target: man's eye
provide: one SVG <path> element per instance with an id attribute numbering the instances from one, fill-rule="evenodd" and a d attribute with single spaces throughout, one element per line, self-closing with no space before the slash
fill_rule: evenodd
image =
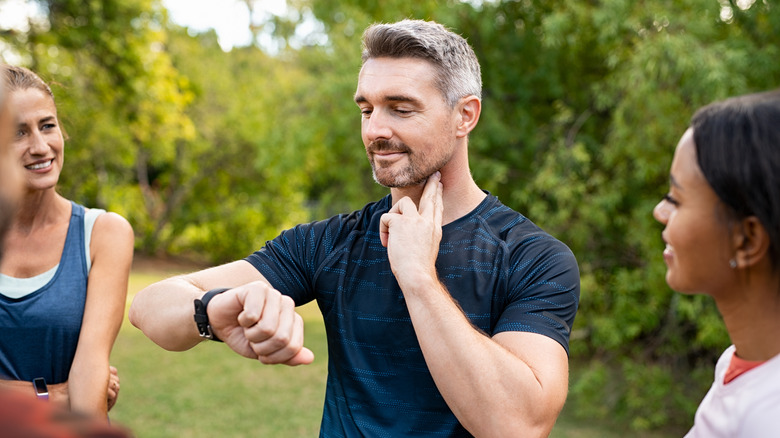
<path id="1" fill-rule="evenodd" d="M 678 205 L 678 201 L 669 194 L 667 194 L 663 196 L 663 199 L 671 204 L 676 206 Z"/>

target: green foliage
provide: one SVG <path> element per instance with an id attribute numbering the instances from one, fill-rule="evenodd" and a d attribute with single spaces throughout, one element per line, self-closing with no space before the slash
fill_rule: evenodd
<path id="1" fill-rule="evenodd" d="M 703 394 L 711 381 L 712 364 L 730 340 L 709 297 L 686 297 L 673 294 L 664 283 L 665 268 L 661 258 L 660 227 L 650 215 L 666 186 L 673 148 L 696 108 L 713 100 L 776 86 L 780 65 L 770 63 L 763 52 L 771 52 L 769 31 L 780 21 L 778 10 L 760 3 L 743 12 L 735 7 L 733 23 L 721 22 L 718 2 L 700 1 L 640 3 L 618 0 L 597 4 L 589 2 L 569 2 L 544 18 L 542 43 L 550 52 L 545 56 L 562 59 L 558 67 L 550 71 L 569 92 L 553 105 L 557 114 L 550 121 L 538 120 L 553 131 L 551 146 L 529 185 L 515 198 L 527 205 L 527 212 L 571 245 L 580 262 L 582 277 L 582 302 L 575 328 L 580 345 L 572 348 L 577 356 L 594 360 L 593 370 L 578 377 L 572 387 L 571 399 L 598 407 L 599 412 L 582 413 L 627 419 L 638 430 L 672 424 L 689 425 L 698 398 L 688 394 Z"/>
<path id="2" fill-rule="evenodd" d="M 31 29 L 29 38 L 17 40 L 17 49 L 32 58 L 31 66 L 46 79 L 53 79 L 62 86 L 58 96 L 60 115 L 68 131 L 73 134 L 68 149 L 75 149 L 73 154 L 68 153 L 67 166 L 61 180 L 60 191 L 66 196 L 83 203 L 116 211 L 131 220 L 143 249 L 154 250 L 159 240 L 158 232 L 170 222 L 170 210 L 176 207 L 166 191 L 171 181 L 182 181 L 178 167 L 174 166 L 177 155 L 177 145 L 194 139 L 197 131 L 183 110 L 192 99 L 184 77 L 172 66 L 168 53 L 163 50 L 167 35 L 164 28 L 166 18 L 158 3 L 151 0 L 131 0 L 119 2 L 87 2 L 67 1 L 38 1 L 48 13 L 48 26 Z"/>

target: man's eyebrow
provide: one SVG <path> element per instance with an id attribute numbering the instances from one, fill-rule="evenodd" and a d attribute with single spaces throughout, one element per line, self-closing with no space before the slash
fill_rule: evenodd
<path id="1" fill-rule="evenodd" d="M 404 102 L 417 103 L 418 99 L 413 98 L 413 97 L 401 95 L 389 95 L 391 96 L 386 96 L 384 100 L 386 101 L 393 102 Z"/>
<path id="2" fill-rule="evenodd" d="M 418 99 L 409 96 L 401 95 L 390 95 L 381 97 L 381 101 L 386 102 L 400 102 L 419 103 Z M 366 103 L 369 101 L 365 96 L 361 95 L 355 95 L 354 100 L 357 104 Z"/>

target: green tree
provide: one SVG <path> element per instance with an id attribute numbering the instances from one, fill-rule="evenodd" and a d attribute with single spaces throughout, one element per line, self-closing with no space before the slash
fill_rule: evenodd
<path id="1" fill-rule="evenodd" d="M 746 9 L 705 0 L 642 2 L 611 0 L 604 3 L 569 1 L 544 18 L 544 49 L 557 54 L 560 82 L 576 97 L 560 99 L 552 127 L 555 139 L 525 194 L 529 214 L 557 229 L 564 240 L 570 243 L 581 263 L 583 293 L 574 352 L 591 361 L 585 373 L 573 382 L 572 398 L 582 400 L 580 412 L 586 415 L 607 414 L 629 420 L 638 429 L 670 425 L 691 425 L 693 411 L 711 381 L 714 361 L 729 341 L 712 302 L 708 297 L 689 297 L 672 293 L 665 284 L 660 227 L 650 214 L 668 185 L 668 170 L 674 148 L 695 109 L 714 100 L 777 86 L 780 68 L 776 62 L 779 13 L 773 6 L 757 3 Z M 722 18 L 728 10 L 734 15 L 728 20 Z M 534 193 L 544 194 L 539 203 Z"/>
<path id="2" fill-rule="evenodd" d="M 141 248 L 152 251 L 156 248 L 161 233 L 167 226 L 179 198 L 160 183 L 160 178 L 182 178 L 176 172 L 178 168 L 171 167 L 173 175 L 160 172 L 175 160 L 178 143 L 195 137 L 194 127 L 183 111 L 191 98 L 184 78 L 174 69 L 164 48 L 166 15 L 157 2 L 152 0 L 89 2 L 60 0 L 36 2 L 45 13 L 46 20 L 15 40 L 16 48 L 30 60 L 30 66 L 45 78 L 57 83 L 60 112 L 67 128 L 73 135 L 69 143 L 68 166 L 62 176 L 60 190 L 67 196 L 90 205 L 111 209 L 125 215 L 134 226 Z"/>
<path id="3" fill-rule="evenodd" d="M 46 79 L 53 79 L 62 118 L 72 136 L 68 143 L 67 164 L 59 189 L 67 196 L 91 206 L 107 208 L 125 215 L 134 226 L 140 251 L 148 253 L 182 253 L 205 260 L 222 261 L 245 255 L 282 228 L 307 218 L 302 186 L 309 177 L 298 164 L 301 160 L 300 148 L 288 148 L 285 130 L 272 130 L 284 116 L 275 109 L 301 77 L 293 63 L 272 59 L 253 47 L 225 53 L 218 47 L 214 33 L 191 37 L 185 30 L 168 23 L 165 10 L 154 0 L 113 2 L 38 1 L 46 16 L 28 31 L 2 33 L 28 64 Z"/>
<path id="4" fill-rule="evenodd" d="M 303 111 L 291 98 L 304 76 L 299 67 L 287 61 L 270 57 L 253 47 L 235 49 L 226 53 L 218 47 L 214 33 L 191 37 L 182 29 L 172 31 L 169 48 L 175 67 L 189 79 L 194 98 L 186 112 L 197 128 L 197 135 L 193 141 L 182 144 L 182 152 L 176 166 L 190 166 L 189 196 L 184 199 L 170 235 L 174 237 L 168 250 L 176 252 L 198 252 L 207 255 L 209 260 L 222 261 L 243 257 L 285 228 L 308 219 L 303 194 L 307 185 L 306 153 L 302 150 L 288 119 Z"/>

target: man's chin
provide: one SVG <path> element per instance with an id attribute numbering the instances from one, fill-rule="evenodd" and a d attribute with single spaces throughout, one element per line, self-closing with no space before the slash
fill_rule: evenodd
<path id="1" fill-rule="evenodd" d="M 428 175 L 421 180 L 416 180 L 393 178 L 380 178 L 374 172 L 374 178 L 375 182 L 385 187 L 390 188 L 395 188 L 400 189 L 412 187 L 421 186 L 425 184 L 428 178 Z"/>

